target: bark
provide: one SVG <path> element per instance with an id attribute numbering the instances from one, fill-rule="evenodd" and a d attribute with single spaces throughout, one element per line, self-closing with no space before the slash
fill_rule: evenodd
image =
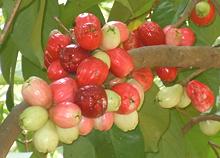
<path id="1" fill-rule="evenodd" d="M 128 52 L 133 56 L 135 65 L 138 68 L 145 66 L 155 67 L 156 66 L 173 66 L 187 68 L 191 67 L 204 68 L 220 68 L 220 48 L 204 47 L 188 47 L 166 46 L 150 46 L 146 47 L 135 49 Z M 1 125 L 0 128 L 0 158 L 4 158 L 7 154 L 14 141 L 16 140 L 21 131 L 18 120 L 20 114 L 26 107 L 25 103 L 21 103 L 13 108 L 13 109 Z M 187 127 L 186 130 L 191 128 L 191 124 L 190 127 Z"/>

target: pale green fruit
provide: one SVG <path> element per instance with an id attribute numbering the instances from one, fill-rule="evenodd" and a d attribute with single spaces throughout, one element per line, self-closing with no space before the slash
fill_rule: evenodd
<path id="1" fill-rule="evenodd" d="M 31 131 L 35 131 L 42 127 L 47 122 L 48 118 L 48 114 L 47 110 L 42 107 L 38 106 L 32 106 L 27 108 L 20 114 L 19 119 L 19 123 L 21 128 L 25 130 Z"/>
<path id="2" fill-rule="evenodd" d="M 209 120 L 205 120 L 207 121 L 203 121 L 199 123 L 200 130 L 206 135 L 211 136 L 216 135 L 220 130 L 220 123 L 219 121 Z"/>
<path id="3" fill-rule="evenodd" d="M 116 111 L 118 110 L 121 103 L 121 99 L 120 95 L 119 95 L 115 92 L 111 90 L 107 89 L 105 89 L 105 91 L 107 95 L 108 102 L 107 111 L 110 112 Z"/>
<path id="4" fill-rule="evenodd" d="M 188 106 L 189 104 L 190 106 L 191 100 L 190 98 L 189 98 L 185 89 L 183 89 L 183 93 L 180 99 L 180 101 L 176 106 L 180 108 L 184 108 Z"/>
<path id="5" fill-rule="evenodd" d="M 101 60 L 106 64 L 107 64 L 108 68 L 110 68 L 111 62 L 109 55 L 103 51 L 99 50 L 95 50 L 93 56 Z"/>
<path id="6" fill-rule="evenodd" d="M 123 115 L 125 114 L 119 114 L 115 113 L 114 116 L 114 124 L 120 129 L 125 132 L 130 131 L 135 129 L 138 124 L 138 115 L 137 111 L 135 111 L 129 114 Z"/>
<path id="7" fill-rule="evenodd" d="M 161 89 L 160 90 L 157 95 L 157 100 L 158 100 L 161 107 L 166 108 L 171 108 L 177 105 L 179 102 L 183 92 L 183 88 L 182 85 L 178 84 L 176 84 L 170 87 L 164 87 Z"/>
<path id="8" fill-rule="evenodd" d="M 58 135 L 59 136 L 59 140 L 64 143 L 66 144 L 70 144 L 79 137 L 79 127 L 77 126 L 70 128 L 63 128 L 56 126 Z"/>
<path id="9" fill-rule="evenodd" d="M 58 146 L 59 138 L 56 129 L 55 125 L 49 119 L 46 124 L 43 127 L 36 131 L 33 137 L 33 141 L 34 145 L 37 150 L 38 151 L 43 153 L 47 153 L 55 151 L 57 146 Z"/>
<path id="10" fill-rule="evenodd" d="M 143 104 L 144 98 L 144 90 L 140 83 L 136 80 L 134 79 L 129 79 L 127 82 L 131 84 L 134 88 L 136 88 L 139 94 L 140 98 L 140 104 L 138 106 L 137 110 L 140 110 Z"/>
<path id="11" fill-rule="evenodd" d="M 106 23 L 102 28 L 102 35 L 103 35 L 101 44 L 100 48 L 104 50 L 108 50 L 116 48 L 120 43 L 120 32 L 119 30 L 115 25 Z"/>

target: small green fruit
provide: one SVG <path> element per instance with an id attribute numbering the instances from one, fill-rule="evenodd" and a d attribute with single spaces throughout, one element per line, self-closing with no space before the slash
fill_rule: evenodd
<path id="1" fill-rule="evenodd" d="M 43 127 L 36 131 L 33 137 L 33 142 L 35 147 L 38 151 L 43 153 L 47 153 L 55 151 L 55 150 L 58 145 L 59 139 L 55 126 L 49 119 L 46 124 Z"/>
<path id="2" fill-rule="evenodd" d="M 206 120 L 208 121 L 203 121 L 199 123 L 200 130 L 206 135 L 211 136 L 216 135 L 220 130 L 220 122 L 218 121 L 210 120 Z"/>
<path id="3" fill-rule="evenodd" d="M 27 108 L 20 114 L 19 119 L 20 127 L 25 130 L 31 131 L 35 131 L 41 128 L 47 122 L 48 118 L 48 114 L 47 110 L 42 107 L 38 106 L 32 106 Z"/>
<path id="4" fill-rule="evenodd" d="M 157 95 L 157 100 L 158 100 L 161 107 L 166 108 L 171 108 L 177 105 L 178 104 L 183 93 L 183 89 L 182 85 L 178 84 L 176 84 L 170 87 L 165 87 L 160 90 Z"/>
<path id="5" fill-rule="evenodd" d="M 111 90 L 107 89 L 105 89 L 105 91 L 107 95 L 108 104 L 107 111 L 110 112 L 116 111 L 118 110 L 121 103 L 121 99 L 120 95 L 119 95 L 115 92 Z"/>
<path id="6" fill-rule="evenodd" d="M 95 50 L 93 56 L 103 61 L 103 62 L 107 64 L 108 68 L 110 68 L 111 63 L 109 55 L 103 51 L 99 50 Z"/>
<path id="7" fill-rule="evenodd" d="M 130 131 L 134 129 L 135 129 L 138 124 L 138 115 L 137 111 L 134 111 L 134 112 L 124 115 L 126 114 L 121 114 L 115 113 L 114 116 L 114 122 L 116 126 L 120 129 L 125 132 Z"/>
<path id="8" fill-rule="evenodd" d="M 186 108 L 189 104 L 190 106 L 191 100 L 188 96 L 185 89 L 183 91 L 182 97 L 181 95 L 180 101 L 176 106 L 180 108 Z"/>
<path id="9" fill-rule="evenodd" d="M 59 140 L 64 143 L 66 144 L 70 144 L 75 140 L 78 138 L 79 134 L 79 130 L 78 126 L 77 126 L 70 128 L 62 128 L 58 126 L 56 126 L 58 135 L 59 136 Z"/>

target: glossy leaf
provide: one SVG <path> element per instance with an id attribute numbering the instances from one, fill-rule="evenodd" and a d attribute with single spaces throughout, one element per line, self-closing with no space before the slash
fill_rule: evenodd
<path id="1" fill-rule="evenodd" d="M 142 107 L 140 113 L 139 111 L 139 115 L 140 123 L 139 121 L 140 128 L 143 134 L 145 145 L 145 151 L 148 152 L 157 152 L 158 150 L 158 145 L 161 137 L 167 129 L 169 125 L 169 110 L 161 108 L 157 101 L 156 102 L 155 97 L 159 90 L 156 86 L 157 85 L 153 85 L 153 86 L 149 91 L 145 93 L 144 103 Z"/>

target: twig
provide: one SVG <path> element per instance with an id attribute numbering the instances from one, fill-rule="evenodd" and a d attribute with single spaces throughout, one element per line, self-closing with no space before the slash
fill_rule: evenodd
<path id="1" fill-rule="evenodd" d="M 182 129 L 182 133 L 185 134 L 195 125 L 203 121 L 210 120 L 220 121 L 220 117 L 219 115 L 211 114 L 209 115 L 203 115 L 191 118 L 189 122 L 185 124 L 183 128 Z"/>
<path id="2" fill-rule="evenodd" d="M 71 33 L 61 21 L 56 15 L 54 18 L 57 23 L 70 35 L 73 35 Z"/>
<path id="3" fill-rule="evenodd" d="M 218 14 L 220 15 L 220 5 L 218 1 L 219 0 L 211 0 L 215 7 Z"/>
<path id="4" fill-rule="evenodd" d="M 219 150 L 220 146 L 210 141 L 208 141 L 208 143 L 213 150 L 217 158 L 220 158 L 219 152 L 218 152 L 216 148 L 218 148 Z"/>
<path id="5" fill-rule="evenodd" d="M 188 82 L 202 73 L 208 69 L 206 68 L 201 68 L 197 70 L 191 74 L 186 78 L 182 81 L 181 82 L 182 85 L 186 85 Z"/>
<path id="6" fill-rule="evenodd" d="M 178 107 L 176 107 L 176 110 L 183 115 L 189 118 L 191 118 L 191 116 L 184 110 Z"/>
<path id="7" fill-rule="evenodd" d="M 181 16 L 179 17 L 178 21 L 174 24 L 171 26 L 176 27 L 180 27 L 183 23 L 184 22 L 187 20 L 195 6 L 200 0 L 189 0 L 187 5 Z"/>
<path id="8" fill-rule="evenodd" d="M 21 0 L 16 0 L 15 5 L 9 18 L 5 25 L 1 34 L 0 35 L 0 44 L 3 44 L 4 40 L 5 41 L 7 34 L 8 33 L 13 21 L 15 17 L 19 7 L 21 3 Z"/>

